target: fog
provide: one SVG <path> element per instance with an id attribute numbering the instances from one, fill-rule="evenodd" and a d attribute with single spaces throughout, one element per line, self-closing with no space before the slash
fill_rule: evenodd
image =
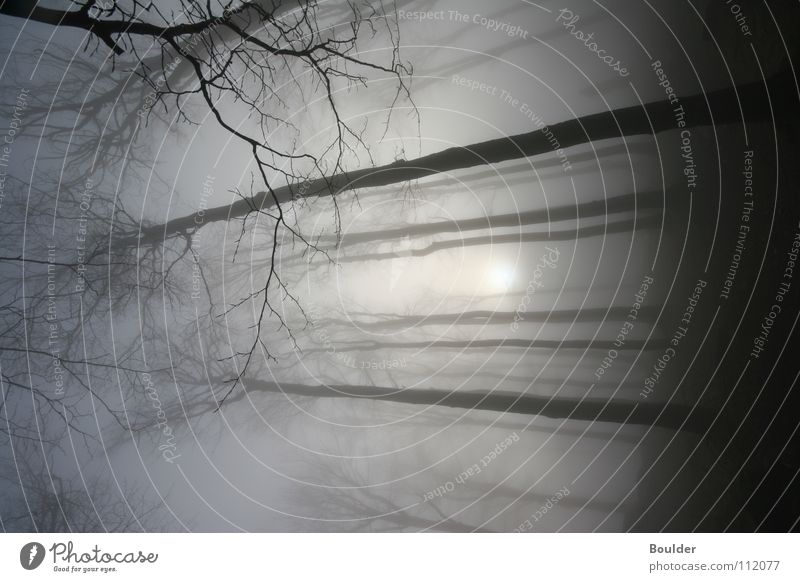
<path id="1" fill-rule="evenodd" d="M 717 527 L 693 496 L 721 445 L 703 434 L 705 374 L 718 362 L 697 355 L 718 317 L 708 304 L 717 295 L 718 267 L 715 232 L 726 233 L 716 205 L 723 160 L 742 157 L 734 142 L 741 131 L 698 120 L 691 126 L 704 198 L 693 198 L 678 129 L 625 130 L 625 118 L 582 125 L 582 138 L 562 146 L 549 127 L 568 121 L 666 99 L 652 68 L 659 59 L 681 99 L 758 80 L 780 68 L 765 37 L 761 69 L 744 64 L 732 74 L 714 60 L 735 50 L 727 19 L 708 3 L 574 1 L 568 13 L 630 74 L 623 76 L 570 33 L 568 16 L 551 2 L 404 1 L 349 4 L 330 0 L 313 12 L 310 39 L 346 36 L 352 19 L 361 19 L 355 63 L 329 53 L 318 71 L 293 58 L 232 48 L 242 40 L 224 24 L 181 54 L 165 40 L 129 36 L 112 50 L 89 31 L 3 15 L 3 128 L 11 129 L 17 105 L 19 129 L 9 148 L 2 193 L 3 408 L 0 514 L 5 531 L 618 531 Z M 498 160 L 437 158 L 438 152 L 530 133 L 545 146 L 541 154 L 507 154 L 498 143 Z M 295 4 L 258 2 L 276 19 L 252 25 L 246 10 L 231 21 L 256 36 L 283 22 L 307 24 Z M 233 50 L 228 80 L 209 82 L 207 102 L 188 63 L 218 59 Z M 161 9 L 178 23 L 201 19 L 176 0 Z M 770 143 L 755 125 L 750 144 Z M 372 168 L 376 174 L 355 179 L 347 173 Z M 327 92 L 321 70 L 336 70 Z M 48 7 L 69 11 L 72 3 L 52 1 Z M 341 175 L 326 188 L 313 181 Z"/>

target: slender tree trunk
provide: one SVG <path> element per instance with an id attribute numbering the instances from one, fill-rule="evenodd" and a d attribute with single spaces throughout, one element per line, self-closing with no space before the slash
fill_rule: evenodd
<path id="1" fill-rule="evenodd" d="M 230 403 L 256 392 L 276 393 L 291 396 L 305 396 L 315 398 L 360 398 L 425 406 L 435 406 L 542 416 L 550 419 L 644 425 L 693 432 L 701 432 L 703 412 L 697 409 L 690 417 L 691 407 L 679 404 L 666 404 L 644 401 L 628 402 L 588 399 L 523 395 L 499 392 L 492 393 L 447 391 L 434 389 L 401 389 L 366 386 L 349 386 L 345 385 L 317 386 L 289 383 L 277 383 L 248 379 L 245 383 L 246 389 L 231 396 L 225 403 Z"/>
<path id="2" fill-rule="evenodd" d="M 527 212 L 492 215 L 470 219 L 440 221 L 421 224 L 411 224 L 398 228 L 364 232 L 347 233 L 340 242 L 335 235 L 326 235 L 314 240 L 318 243 L 337 244 L 338 248 L 369 242 L 382 241 L 410 237 L 419 237 L 447 233 L 458 233 L 477 230 L 547 224 L 554 222 L 601 216 L 617 213 L 661 208 L 663 201 L 662 195 L 658 192 L 640 192 L 574 205 L 563 205 Z"/>
<path id="3" fill-rule="evenodd" d="M 274 189 L 274 196 L 280 204 L 294 199 L 334 195 L 346 191 L 397 184 L 444 172 L 550 153 L 553 149 L 548 136 L 538 129 L 531 132 L 448 149 L 412 160 L 403 160 L 387 165 L 349 172 Z M 646 135 L 677 129 L 674 105 L 665 100 L 590 115 L 554 124 L 549 129 L 562 148 L 603 140 L 635 135 Z M 683 97 L 680 101 L 685 113 L 686 129 L 713 124 L 742 123 L 742 110 L 748 122 L 769 121 L 772 113 L 766 101 L 767 87 L 756 82 L 707 93 Z M 174 219 L 164 223 L 143 228 L 137 236 L 120 239 L 120 245 L 157 244 L 167 238 L 192 232 L 202 224 L 246 216 L 255 209 L 268 208 L 273 204 L 273 193 L 265 191 L 232 203 Z M 777 102 L 793 81 L 788 70 L 768 81 L 773 108 L 784 109 L 786 104 Z"/>
<path id="4" fill-rule="evenodd" d="M 427 325 L 469 325 L 510 324 L 514 322 L 537 322 L 562 323 L 624 320 L 630 313 L 630 307 L 592 307 L 594 308 L 554 310 L 542 310 L 523 312 L 503 312 L 484 310 L 459 313 L 444 313 L 425 315 L 393 316 L 384 318 L 379 318 L 373 321 L 328 318 L 319 320 L 318 325 L 336 324 L 363 329 L 375 329 L 386 330 Z M 654 319 L 660 308 L 656 306 L 642 306 L 638 312 L 638 320 Z"/>
<path id="5" fill-rule="evenodd" d="M 586 238 L 657 227 L 661 225 L 662 219 L 660 215 L 650 215 L 629 220 L 625 220 L 574 229 L 562 230 L 552 230 L 548 232 L 528 232 L 500 235 L 493 235 L 438 241 L 422 248 L 405 250 L 336 257 L 337 264 L 378 260 L 384 260 L 407 257 L 423 257 L 444 250 L 486 245 L 515 244 L 530 242 L 574 241 Z M 331 264 L 326 256 L 325 262 L 320 264 Z"/>
<path id="6" fill-rule="evenodd" d="M 377 519 L 389 521 L 401 527 L 411 529 L 417 532 L 423 531 L 429 531 L 433 532 L 437 531 L 453 533 L 499 533 L 484 527 L 474 527 L 451 518 L 439 522 L 411 515 L 407 512 L 388 515 L 383 516 Z"/>
<path id="7" fill-rule="evenodd" d="M 621 348 L 615 341 L 607 340 L 552 340 L 506 339 L 491 339 L 458 341 L 444 340 L 405 342 L 335 343 L 336 352 L 373 351 L 384 349 L 491 349 L 505 348 L 542 349 L 578 349 L 582 350 L 591 349 L 607 350 L 611 349 L 624 350 L 653 350 L 662 349 L 667 345 L 665 341 L 660 339 L 640 340 L 627 340 Z M 328 351 L 328 348 L 312 348 L 303 351 L 307 353 L 322 353 Z"/>

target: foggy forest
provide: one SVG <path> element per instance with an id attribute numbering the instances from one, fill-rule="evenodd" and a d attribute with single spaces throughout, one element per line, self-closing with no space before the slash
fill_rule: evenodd
<path id="1" fill-rule="evenodd" d="M 800 283 L 791 281 L 800 238 L 798 197 L 798 2 L 744 3 L 741 16 L 719 1 L 494 2 L 442 0 L 49 0 L 0 2 L 2 38 L 0 148 L 0 525 L 3 531 L 54 532 L 150 531 L 378 532 L 788 531 L 798 526 L 795 328 Z"/>

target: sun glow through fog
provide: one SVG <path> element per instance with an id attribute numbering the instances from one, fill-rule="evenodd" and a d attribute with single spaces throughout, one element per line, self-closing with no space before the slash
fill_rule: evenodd
<path id="1" fill-rule="evenodd" d="M 514 279 L 514 270 L 510 265 L 504 264 L 499 265 L 495 265 L 491 270 L 488 277 L 490 286 L 495 290 L 500 291 L 506 291 L 512 287 Z"/>

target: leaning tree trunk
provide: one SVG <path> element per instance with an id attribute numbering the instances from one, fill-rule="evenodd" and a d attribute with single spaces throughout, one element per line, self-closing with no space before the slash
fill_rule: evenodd
<path id="1" fill-rule="evenodd" d="M 330 385 L 308 385 L 292 383 L 278 383 L 248 379 L 243 383 L 247 388 L 228 398 L 227 404 L 259 392 L 318 398 L 356 398 L 428 406 L 441 406 L 454 408 L 541 416 L 549 419 L 653 426 L 702 434 L 704 423 L 703 418 L 709 416 L 698 407 L 694 408 L 680 404 L 668 404 L 642 401 L 632 402 L 541 396 L 503 392 L 487 393 L 483 392 L 447 391 L 436 389 L 402 389 L 366 386 Z M 207 411 L 217 410 L 212 403 Z"/>
<path id="2" fill-rule="evenodd" d="M 422 257 L 441 251 L 449 249 L 460 249 L 477 246 L 508 244 L 518 244 L 526 242 L 576 241 L 582 239 L 657 227 L 661 225 L 663 219 L 658 215 L 650 215 L 645 217 L 565 230 L 552 230 L 548 232 L 525 232 L 501 235 L 497 234 L 475 237 L 436 241 L 425 247 L 407 250 L 344 256 L 340 256 L 335 260 L 338 264 L 392 259 L 406 257 Z"/>
<path id="3" fill-rule="evenodd" d="M 316 321 L 318 326 L 336 325 L 382 331 L 432 325 L 473 325 L 508 324 L 519 322 L 570 323 L 625 320 L 630 314 L 630 307 L 594 307 L 578 309 L 564 309 L 509 312 L 485 310 L 469 311 L 457 313 L 434 313 L 427 315 L 388 316 L 384 314 L 369 314 L 377 318 L 373 320 L 355 319 L 323 318 Z M 643 305 L 638 309 L 638 320 L 654 320 L 660 311 L 660 307 Z"/>
<path id="4" fill-rule="evenodd" d="M 554 350 L 561 349 L 584 350 L 592 349 L 601 350 L 662 350 L 668 345 L 667 339 L 629 340 L 621 347 L 613 340 L 601 340 L 583 339 L 569 340 L 563 339 L 557 340 L 504 338 L 499 339 L 444 340 L 396 342 L 388 341 L 379 341 L 367 343 L 360 342 L 337 343 L 336 352 L 373 351 L 384 349 L 455 349 L 459 350 L 472 349 L 491 349 L 508 348 L 541 349 Z M 322 347 L 306 349 L 303 353 L 326 353 L 330 348 Z"/>
<path id="5" fill-rule="evenodd" d="M 334 195 L 346 191 L 401 183 L 435 174 L 549 153 L 552 149 L 551 141 L 540 129 L 531 132 L 448 149 L 412 160 L 403 160 L 387 165 L 343 173 L 258 193 L 230 204 L 209 209 L 160 224 L 142 228 L 138 234 L 118 239 L 117 246 L 156 244 L 164 239 L 192 232 L 201 224 L 243 217 L 257 209 L 268 208 L 275 202 L 284 203 L 294 199 Z M 686 128 L 741 122 L 743 113 L 747 122 L 770 121 L 774 109 L 787 109 L 780 99 L 788 99 L 786 92 L 795 85 L 790 71 L 786 71 L 768 80 L 767 86 L 757 82 L 681 98 L 680 102 L 684 109 Z M 651 134 L 676 129 L 675 106 L 668 101 L 659 101 L 585 116 L 551 125 L 549 129 L 562 148 L 603 140 L 635 135 Z M 766 99 L 768 89 L 771 105 Z"/>
<path id="6" fill-rule="evenodd" d="M 463 233 L 468 231 L 537 225 L 548 225 L 555 222 L 575 220 L 627 212 L 660 209 L 663 203 L 663 195 L 658 191 L 643 191 L 584 203 L 549 207 L 532 211 L 494 215 L 487 215 L 477 218 L 449 220 L 418 224 L 409 224 L 398 228 L 349 233 L 343 238 L 333 235 L 324 235 L 314 239 L 317 246 L 321 243 L 329 243 L 339 249 L 358 244 L 450 233 Z M 283 260 L 290 260 L 295 257 L 289 257 Z"/>

